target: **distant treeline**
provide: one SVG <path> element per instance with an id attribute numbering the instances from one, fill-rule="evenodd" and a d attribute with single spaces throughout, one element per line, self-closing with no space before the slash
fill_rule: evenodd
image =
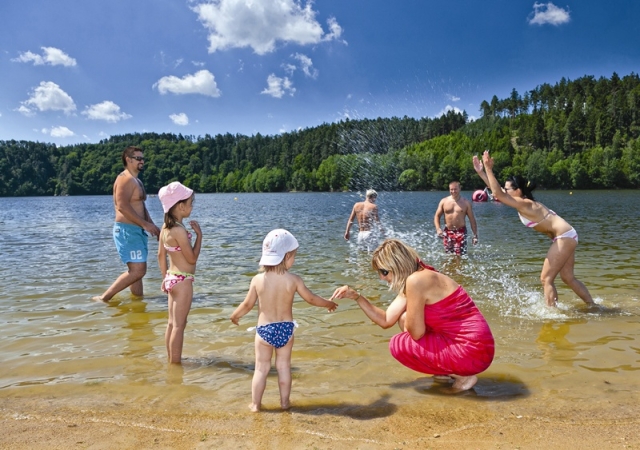
<path id="1" fill-rule="evenodd" d="M 229 134 L 199 137 L 169 134 L 141 133 L 114 136 L 98 143 L 66 146 L 25 141 L 0 141 L 0 196 L 111 194 L 114 178 L 122 169 L 120 155 L 127 145 L 138 145 L 144 150 L 146 161 L 142 177 L 149 192 L 155 192 L 167 182 L 178 180 L 200 192 L 252 192 L 357 190 L 372 187 L 381 190 L 415 190 L 446 189 L 450 180 L 460 180 L 466 190 L 483 186 L 471 163 L 471 156 L 490 148 L 496 161 L 495 171 L 501 179 L 508 175 L 519 174 L 535 181 L 542 188 L 640 188 L 640 78 L 633 73 L 621 79 L 615 72 L 610 79 L 586 76 L 574 81 L 562 80 L 554 85 L 544 84 L 521 96 L 514 88 L 509 98 L 501 100 L 496 97 L 481 104 L 482 118 L 470 122 L 466 113 L 450 112 L 436 119 L 388 118 L 342 121 L 274 136 Z"/>

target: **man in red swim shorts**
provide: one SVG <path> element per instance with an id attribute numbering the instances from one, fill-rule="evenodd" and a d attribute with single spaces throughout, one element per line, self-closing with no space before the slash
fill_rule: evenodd
<path id="1" fill-rule="evenodd" d="M 472 244 L 476 245 L 478 241 L 478 237 L 476 221 L 473 212 L 471 202 L 460 195 L 461 187 L 459 181 L 454 181 L 449 184 L 449 191 L 451 195 L 441 200 L 436 211 L 434 218 L 434 223 L 438 237 L 442 237 L 444 246 L 446 252 L 458 255 L 466 254 L 467 244 L 466 240 L 467 234 L 465 217 L 468 217 L 473 234 Z M 441 218 L 444 213 L 445 228 L 441 230 Z"/>

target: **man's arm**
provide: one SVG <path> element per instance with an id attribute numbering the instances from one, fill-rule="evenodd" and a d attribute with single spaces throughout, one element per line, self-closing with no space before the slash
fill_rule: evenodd
<path id="1" fill-rule="evenodd" d="M 380 232 L 384 234 L 385 232 L 384 228 L 379 218 L 378 209 L 378 208 L 376 205 L 375 208 L 373 210 L 373 215 L 374 219 L 378 226 L 380 230 Z"/>
<path id="2" fill-rule="evenodd" d="M 346 230 L 344 236 L 344 240 L 349 240 L 350 236 L 350 229 L 353 223 L 353 219 L 355 218 L 356 213 L 356 209 L 355 204 L 354 206 L 348 220 Z"/>
<path id="3" fill-rule="evenodd" d="M 441 200 L 436 211 L 434 218 L 434 223 L 437 235 L 440 236 L 442 235 L 442 231 L 440 225 L 440 219 L 444 212 L 443 207 L 444 200 L 445 199 Z"/>
<path id="4" fill-rule="evenodd" d="M 472 242 L 474 245 L 477 244 L 478 240 L 477 224 L 475 218 L 472 207 L 472 202 L 468 202 L 467 213 L 468 214 L 466 214 L 469 219 L 470 224 L 473 234 Z"/>

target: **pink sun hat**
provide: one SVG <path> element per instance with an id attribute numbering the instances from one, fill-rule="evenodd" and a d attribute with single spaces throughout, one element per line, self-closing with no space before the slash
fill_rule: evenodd
<path id="1" fill-rule="evenodd" d="M 296 239 L 291 233 L 284 229 L 275 229 L 268 233 L 263 242 L 262 252 L 262 256 L 258 265 L 265 266 L 276 266 L 281 263 L 287 253 L 296 249 L 299 247 L 298 241 Z"/>
<path id="2" fill-rule="evenodd" d="M 178 181 L 174 181 L 160 189 L 158 193 L 158 197 L 162 205 L 164 213 L 167 213 L 177 202 L 190 198 L 193 194 L 193 190 L 185 186 Z"/>

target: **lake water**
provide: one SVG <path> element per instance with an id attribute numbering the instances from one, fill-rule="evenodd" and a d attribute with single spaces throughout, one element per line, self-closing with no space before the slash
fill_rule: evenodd
<path id="1" fill-rule="evenodd" d="M 167 299 L 160 289 L 161 280 L 155 257 L 157 241 L 150 239 L 150 259 L 143 300 L 131 298 L 128 291 L 119 294 L 109 306 L 90 302 L 90 297 L 102 293 L 125 268 L 119 261 L 111 237 L 113 208 L 110 196 L 46 198 L 0 198 L 0 247 L 3 258 L 0 327 L 0 397 L 35 396 L 114 395 L 166 409 L 184 404 L 205 409 L 221 404 L 232 410 L 245 411 L 249 401 L 253 362 L 253 334 L 245 329 L 256 324 L 256 310 L 243 318 L 239 328 L 229 322 L 230 313 L 242 300 L 259 261 L 262 239 L 271 228 L 288 228 L 301 243 L 293 272 L 299 274 L 313 292 L 328 298 L 337 286 L 351 284 L 384 309 L 393 296 L 370 268 L 370 256 L 342 238 L 353 202 L 363 199 L 359 193 L 285 193 L 281 194 L 197 194 L 192 218 L 199 221 L 205 234 L 194 286 L 194 300 L 185 337 L 182 368 L 167 366 L 164 339 Z M 569 221 L 581 236 L 576 257 L 576 276 L 584 282 L 601 308 L 590 311 L 558 278 L 559 308 L 544 308 L 539 274 L 550 240 L 521 225 L 514 210 L 498 203 L 473 204 L 481 241 L 463 259 L 445 255 L 433 227 L 433 213 L 445 192 L 381 193 L 378 198 L 382 221 L 390 234 L 414 246 L 425 261 L 464 285 L 486 317 L 496 338 L 496 358 L 472 392 L 462 396 L 491 400 L 486 407 L 499 408 L 503 401 L 547 401 L 550 410 L 587 401 L 595 411 L 603 408 L 621 415 L 637 409 L 640 387 L 640 241 L 638 237 L 640 191 L 539 192 L 537 198 Z M 371 323 L 353 301 L 343 300 L 335 314 L 310 306 L 298 298 L 293 311 L 298 324 L 294 349 L 292 403 L 319 409 L 332 405 L 421 402 L 434 402 L 445 388 L 395 362 L 388 352 L 388 340 L 398 329 L 383 330 Z M 275 375 L 269 379 L 264 399 L 267 408 L 279 405 Z M 157 225 L 163 221 L 160 202 L 154 196 L 146 203 Z"/>

